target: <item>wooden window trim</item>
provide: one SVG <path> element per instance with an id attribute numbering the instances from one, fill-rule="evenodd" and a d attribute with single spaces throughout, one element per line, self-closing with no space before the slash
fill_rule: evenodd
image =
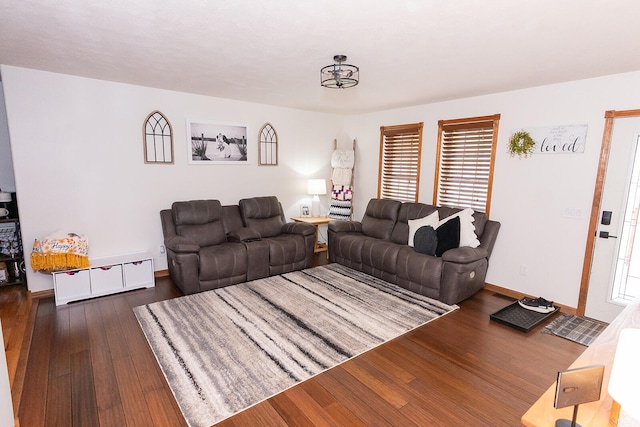
<path id="1" fill-rule="evenodd" d="M 467 129 L 492 129 L 492 138 L 488 176 L 487 183 L 488 185 L 485 206 L 485 213 L 489 216 L 491 204 L 492 189 L 495 161 L 495 155 L 497 143 L 500 114 L 493 115 L 438 121 L 438 132 L 436 162 L 434 182 L 433 205 L 437 204 L 439 198 L 441 163 L 442 156 L 443 134 L 446 131 L 464 130 Z"/>
<path id="2" fill-rule="evenodd" d="M 412 134 L 416 134 L 418 139 L 417 152 L 414 157 L 417 159 L 414 165 L 412 162 L 412 167 L 415 167 L 415 188 L 413 197 L 413 201 L 418 201 L 420 178 L 421 159 L 422 149 L 423 122 L 408 124 L 401 125 L 385 126 L 380 126 L 380 142 L 379 163 L 378 186 L 377 198 L 383 198 L 383 180 L 385 156 L 385 143 L 388 137 Z M 406 198 L 402 197 L 398 200 L 409 200 Z"/>

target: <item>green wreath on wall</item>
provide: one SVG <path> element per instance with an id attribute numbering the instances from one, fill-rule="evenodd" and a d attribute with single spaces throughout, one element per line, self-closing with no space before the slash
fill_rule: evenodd
<path id="1" fill-rule="evenodd" d="M 520 158 L 526 158 L 533 153 L 535 144 L 535 142 L 529 133 L 523 130 L 515 133 L 510 137 L 509 142 L 509 148 L 508 150 L 511 157 L 517 156 Z"/>

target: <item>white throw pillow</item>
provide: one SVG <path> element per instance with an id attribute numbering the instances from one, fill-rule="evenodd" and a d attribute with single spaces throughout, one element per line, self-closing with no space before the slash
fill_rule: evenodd
<path id="1" fill-rule="evenodd" d="M 437 210 L 431 214 L 425 217 L 413 220 L 408 220 L 409 232 L 408 245 L 412 247 L 414 246 L 414 237 L 416 232 L 420 227 L 425 226 L 430 226 L 436 229 L 439 223 L 439 215 Z"/>
<path id="2" fill-rule="evenodd" d="M 474 248 L 478 247 L 480 243 L 475 233 L 474 219 L 473 214 L 474 212 L 472 208 L 467 208 L 440 221 L 438 227 L 456 216 L 460 216 L 460 242 L 459 247 L 466 247 L 466 246 Z"/>

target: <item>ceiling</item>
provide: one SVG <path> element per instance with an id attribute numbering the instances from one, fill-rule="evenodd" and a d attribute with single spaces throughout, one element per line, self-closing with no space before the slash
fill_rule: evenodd
<path id="1" fill-rule="evenodd" d="M 401 107 L 618 73 L 640 70 L 640 0 L 482 0 L 310 0 L 55 0 L 0 0 L 0 63 L 10 65 L 192 93 L 316 111 L 351 114 Z M 320 86 L 320 68 L 332 63 L 335 54 L 347 54 L 347 62 L 360 67 L 360 85 L 349 89 L 328 89 Z"/>

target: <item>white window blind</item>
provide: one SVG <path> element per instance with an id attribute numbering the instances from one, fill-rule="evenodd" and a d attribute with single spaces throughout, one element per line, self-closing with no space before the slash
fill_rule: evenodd
<path id="1" fill-rule="evenodd" d="M 477 211 L 489 213 L 496 142 L 500 115 L 496 115 L 454 120 L 439 121 L 437 162 L 435 182 L 434 201 L 436 205 L 464 208 L 470 207 Z"/>
<path id="2" fill-rule="evenodd" d="M 380 156 L 379 171 L 378 198 L 415 202 L 418 198 L 420 169 L 421 147 L 423 123 L 392 126 L 381 126 L 380 143 Z"/>

